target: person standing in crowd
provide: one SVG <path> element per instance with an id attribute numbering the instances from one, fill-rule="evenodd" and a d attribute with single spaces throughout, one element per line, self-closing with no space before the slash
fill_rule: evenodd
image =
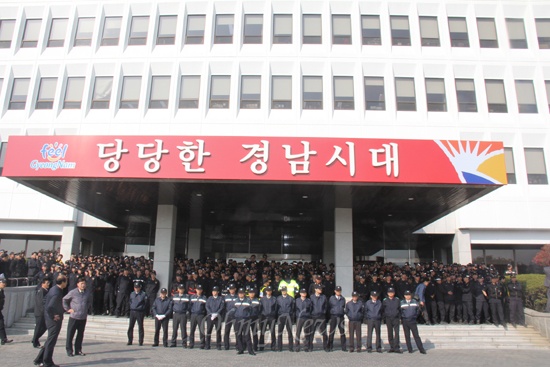
<path id="1" fill-rule="evenodd" d="M 250 316 L 251 308 L 250 299 L 245 296 L 245 289 L 241 287 L 238 291 L 238 297 L 235 303 L 235 326 L 236 344 L 237 354 L 239 355 L 243 354 L 246 346 L 249 355 L 255 355 L 250 336 Z"/>
<path id="2" fill-rule="evenodd" d="M 273 290 L 271 286 L 267 286 L 265 289 L 265 296 L 260 299 L 261 308 L 260 321 L 260 330 L 259 347 L 259 351 L 263 351 L 265 347 L 265 335 L 269 327 L 271 339 L 270 337 L 271 345 L 271 351 L 275 351 L 276 345 L 276 341 L 275 332 L 278 311 L 277 304 L 277 299 L 273 295 Z"/>
<path id="3" fill-rule="evenodd" d="M 444 286 L 440 277 L 435 278 L 436 284 L 436 290 L 435 297 L 437 305 L 438 311 L 438 317 L 436 322 L 437 324 L 441 323 L 445 324 L 447 322 L 446 315 L 445 300 L 445 296 L 446 292 Z"/>
<path id="4" fill-rule="evenodd" d="M 63 304 L 63 292 L 67 285 L 67 278 L 63 275 L 59 275 L 55 281 L 56 285 L 50 289 L 46 296 L 44 308 L 45 320 L 48 331 L 48 336 L 43 348 L 40 351 L 34 362 L 36 365 L 41 364 L 45 367 L 54 367 L 58 366 L 53 361 L 53 353 L 62 325 L 64 311 Z"/>
<path id="5" fill-rule="evenodd" d="M 115 295 L 116 283 L 116 276 L 114 271 L 112 269 L 103 274 L 104 282 L 104 296 L 103 303 L 104 311 L 103 315 L 108 315 L 113 316 L 115 315 L 116 299 Z"/>
<path id="6" fill-rule="evenodd" d="M 258 335 L 259 323 L 259 319 L 261 312 L 261 304 L 260 300 L 257 296 L 257 288 L 253 287 L 249 289 L 249 297 L 251 306 L 250 319 L 250 331 L 254 353 L 258 351 L 258 346 L 259 342 Z"/>
<path id="7" fill-rule="evenodd" d="M 159 338 L 160 330 L 162 327 L 163 333 L 163 346 L 168 348 L 168 326 L 169 320 L 172 314 L 173 305 L 171 299 L 167 295 L 169 291 L 165 288 L 160 289 L 160 296 L 156 298 L 154 302 L 151 310 L 154 318 L 155 318 L 155 329 L 153 347 L 159 347 Z"/>
<path id="8" fill-rule="evenodd" d="M 426 290 L 430 282 L 429 278 L 425 278 L 417 285 L 414 293 L 420 304 L 422 314 L 426 325 L 430 325 L 430 320 L 428 312 L 428 308 L 425 296 Z"/>
<path id="9" fill-rule="evenodd" d="M 36 274 L 40 271 L 40 263 L 37 257 L 37 252 L 33 252 L 27 262 L 27 275 L 29 283 L 29 285 L 34 285 L 34 278 Z"/>
<path id="10" fill-rule="evenodd" d="M 185 284 L 179 284 L 177 288 L 177 293 L 173 296 L 172 300 L 173 306 L 173 327 L 172 334 L 171 343 L 170 347 L 177 347 L 178 328 L 181 332 L 182 344 L 182 348 L 187 348 L 187 323 L 188 317 L 187 315 L 190 309 L 190 299 L 188 295 L 184 293 L 185 291 Z"/>
<path id="11" fill-rule="evenodd" d="M 130 315 L 128 332 L 127 333 L 128 337 L 128 341 L 127 345 L 132 345 L 133 341 L 133 336 L 134 328 L 137 321 L 138 327 L 139 345 L 143 347 L 144 337 L 144 320 L 146 309 L 148 302 L 147 295 L 142 290 L 142 286 L 141 282 L 134 282 L 134 291 L 130 294 L 129 301 Z"/>
<path id="12" fill-rule="evenodd" d="M 401 301 L 400 305 L 401 313 L 401 317 L 403 325 L 404 334 L 408 351 L 409 353 L 413 353 L 412 345 L 410 337 L 411 332 L 412 332 L 415 342 L 421 354 L 427 354 L 424 348 L 421 340 L 419 336 L 417 324 L 417 318 L 420 313 L 420 306 L 416 300 L 412 298 L 412 293 L 407 289 L 404 294 L 405 299 Z"/>
<path id="13" fill-rule="evenodd" d="M 517 282 L 517 278 L 515 274 L 512 273 L 510 283 L 508 283 L 507 287 L 509 295 L 510 315 L 510 322 L 514 328 L 518 324 L 526 327 L 524 316 L 523 301 L 523 289 L 521 283 Z"/>
<path id="14" fill-rule="evenodd" d="M 310 337 L 309 339 L 311 321 L 312 303 L 311 299 L 307 299 L 307 292 L 305 288 L 300 290 L 300 297 L 295 301 L 296 323 L 295 348 L 295 352 L 300 352 L 300 337 L 303 330 L 304 336 L 304 351 L 309 352 L 311 348 L 309 344 Z"/>
<path id="15" fill-rule="evenodd" d="M 328 309 L 328 301 L 326 296 L 322 294 L 323 290 L 323 285 L 319 283 L 314 286 L 315 295 L 314 293 L 310 298 L 312 301 L 312 322 L 313 320 L 310 336 L 310 343 L 309 341 L 312 350 L 313 346 L 313 341 L 314 335 L 317 329 L 319 330 L 322 335 L 323 350 L 327 352 L 329 351 L 328 346 L 327 323 L 326 316 Z"/>
<path id="16" fill-rule="evenodd" d="M 277 297 L 278 313 L 278 318 L 277 320 L 278 328 L 277 347 L 279 352 L 282 352 L 283 348 L 283 337 L 282 337 L 285 327 L 287 331 L 288 339 L 289 351 L 293 352 L 293 338 L 292 321 L 294 317 L 295 313 L 295 300 L 288 295 L 286 286 L 280 289 L 281 295 Z"/>
<path id="17" fill-rule="evenodd" d="M 378 291 L 370 291 L 370 300 L 367 301 L 364 307 L 364 312 L 363 317 L 366 321 L 367 325 L 367 352 L 370 353 L 372 352 L 372 343 L 373 329 L 376 334 L 376 351 L 382 354 L 381 333 L 382 307 L 382 302 L 378 298 Z"/>
<path id="18" fill-rule="evenodd" d="M 147 316 L 154 316 L 152 313 L 152 308 L 154 303 L 157 298 L 157 294 L 160 288 L 160 281 L 156 277 L 156 271 L 152 270 L 150 274 L 150 277 L 145 280 L 145 292 L 148 298 L 149 302 L 147 310 Z"/>
<path id="19" fill-rule="evenodd" d="M 451 275 L 448 275 L 444 284 L 443 283 L 444 297 L 444 305 L 445 309 L 446 321 L 451 324 L 455 323 L 456 300 L 455 299 L 455 286 L 451 279 Z"/>
<path id="20" fill-rule="evenodd" d="M 349 351 L 352 352 L 357 351 L 357 353 L 361 353 L 361 337 L 362 339 L 361 327 L 363 319 L 364 308 L 364 304 L 360 297 L 360 293 L 356 291 L 352 292 L 352 297 L 351 301 L 347 302 L 345 309 L 345 314 L 348 317 L 349 339 L 350 346 Z"/>
<path id="21" fill-rule="evenodd" d="M 68 293 L 63 299 L 63 309 L 70 314 L 67 329 L 66 351 L 68 356 L 71 357 L 75 355 L 86 356 L 82 351 L 82 346 L 88 311 L 92 306 L 92 299 L 91 294 L 93 290 L 87 289 L 87 283 L 84 277 L 78 279 L 77 284 L 77 288 L 70 291 Z M 76 339 L 74 343 L 74 351 L 73 348 L 73 340 L 75 337 L 76 332 Z"/>
<path id="22" fill-rule="evenodd" d="M 499 281 L 499 277 L 496 274 L 492 276 L 491 283 L 487 287 L 487 295 L 488 295 L 492 321 L 495 326 L 501 325 L 506 326 L 506 323 L 504 317 L 504 313 L 502 299 L 504 296 L 504 289 Z"/>
<path id="23" fill-rule="evenodd" d="M 207 300 L 203 294 L 203 289 L 202 285 L 198 284 L 195 289 L 196 293 L 190 297 L 190 314 L 190 326 L 189 345 L 189 349 L 193 349 L 195 342 L 195 335 L 196 329 L 198 326 L 199 330 L 200 349 L 205 349 L 205 344 L 204 319 L 206 312 L 206 304 Z"/>
<path id="24" fill-rule="evenodd" d="M 224 349 L 229 351 L 230 347 L 230 338 L 231 328 L 234 327 L 235 311 L 234 306 L 236 301 L 238 297 L 236 294 L 236 287 L 235 283 L 229 283 L 229 293 L 224 297 L 225 301 L 225 315 L 224 338 Z"/>
<path id="25" fill-rule="evenodd" d="M 387 327 L 388 335 L 388 341 L 390 345 L 389 353 L 402 353 L 399 340 L 400 316 L 400 300 L 395 296 L 395 292 L 394 288 L 390 287 L 386 290 L 387 296 L 382 303 L 382 315 L 385 321 Z"/>
<path id="26" fill-rule="evenodd" d="M 206 306 L 206 311 L 207 315 L 206 320 L 206 342 L 205 349 L 208 350 L 211 348 L 211 343 L 212 333 L 214 326 L 216 329 L 216 344 L 217 350 L 222 350 L 222 342 L 221 333 L 223 316 L 225 305 L 224 298 L 219 295 L 220 290 L 218 286 L 214 286 L 212 289 L 212 295 L 207 299 Z"/>
<path id="27" fill-rule="evenodd" d="M 462 293 L 462 306 L 463 314 L 462 319 L 465 324 L 467 323 L 471 325 L 474 324 L 475 320 L 473 312 L 473 288 L 470 279 L 469 275 L 464 275 L 463 282 L 460 286 Z"/>
<path id="28" fill-rule="evenodd" d="M 342 290 L 341 286 L 336 286 L 334 295 L 330 297 L 329 302 L 329 312 L 330 316 L 328 345 L 329 351 L 333 351 L 334 335 L 337 327 L 340 333 L 341 349 L 343 351 L 347 351 L 346 344 L 345 325 L 344 316 L 346 299 L 340 294 Z"/>
<path id="29" fill-rule="evenodd" d="M 487 301 L 487 287 L 484 283 L 484 277 L 480 276 L 477 283 L 473 284 L 472 287 L 473 295 L 475 299 L 475 324 L 482 324 L 482 316 L 485 324 L 490 324 L 489 317 L 489 307 Z"/>
<path id="30" fill-rule="evenodd" d="M 436 287 L 432 280 L 431 282 L 429 277 L 425 277 L 428 279 L 428 283 L 426 287 L 424 292 L 425 304 L 426 309 L 427 307 L 429 319 L 427 321 L 434 325 L 437 323 L 437 316 L 438 310 L 437 312 L 436 291 Z"/>
<path id="31" fill-rule="evenodd" d="M 4 317 L 2 312 L 4 307 L 5 301 L 5 295 L 4 290 L 7 284 L 7 282 L 6 278 L 0 278 L 0 345 L 4 345 L 7 344 L 12 343 L 13 340 L 8 339 L 5 328 Z"/>
<path id="32" fill-rule="evenodd" d="M 41 286 L 35 293 L 35 306 L 34 310 L 35 318 L 35 327 L 32 342 L 34 348 L 40 348 L 40 344 L 39 339 L 43 336 L 47 329 L 45 321 L 44 311 L 44 307 L 45 297 L 48 292 L 50 288 L 51 280 L 48 278 L 44 278 L 42 281 Z"/>
<path id="33" fill-rule="evenodd" d="M 293 298 L 295 297 L 296 293 L 299 289 L 299 284 L 293 279 L 292 278 L 292 274 L 289 270 L 282 275 L 284 275 L 284 279 L 280 282 L 278 286 L 278 290 L 281 291 L 281 290 L 284 286 L 287 290 L 288 295 L 292 297 Z"/>

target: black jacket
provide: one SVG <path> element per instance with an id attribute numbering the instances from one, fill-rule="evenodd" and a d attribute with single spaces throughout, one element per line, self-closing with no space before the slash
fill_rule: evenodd
<path id="1" fill-rule="evenodd" d="M 295 308 L 296 316 L 299 320 L 300 318 L 304 319 L 308 319 L 311 318 L 311 312 L 313 307 L 311 299 L 307 298 L 306 297 L 303 301 L 301 297 L 295 300 Z"/>
<path id="2" fill-rule="evenodd" d="M 190 298 L 191 306 L 190 310 L 191 314 L 201 315 L 205 315 L 206 313 L 206 307 L 205 309 L 207 298 L 203 295 L 192 295 Z"/>
<path id="3" fill-rule="evenodd" d="M 370 300 L 368 301 L 367 301 L 364 307 L 364 319 L 371 320 L 380 320 L 382 319 L 383 311 L 383 306 L 382 302 L 378 299 L 375 303 L 371 300 Z"/>
<path id="4" fill-rule="evenodd" d="M 352 301 L 347 302 L 346 306 L 345 307 L 345 313 L 350 321 L 362 321 L 363 317 L 363 303 L 360 299 L 356 302 Z"/>
<path id="5" fill-rule="evenodd" d="M 418 302 L 414 299 L 410 299 L 412 300 L 409 302 L 405 301 L 407 300 L 402 300 L 400 304 L 401 314 L 401 318 L 406 321 L 412 322 L 416 322 L 416 320 L 420 311 L 420 306 Z"/>
<path id="6" fill-rule="evenodd" d="M 395 297 L 393 299 L 387 298 L 385 298 L 382 302 L 382 314 L 384 318 L 398 318 L 400 315 L 400 302 L 399 298 Z"/>
<path id="7" fill-rule="evenodd" d="M 172 300 L 168 297 L 167 296 L 164 300 L 160 297 L 157 297 L 154 302 L 153 306 L 152 307 L 152 311 L 154 316 L 159 315 L 163 315 L 167 317 L 167 318 L 171 316 L 173 311 L 173 304 Z"/>
<path id="8" fill-rule="evenodd" d="M 145 292 L 141 291 L 138 293 L 134 292 L 131 292 L 129 299 L 130 305 L 130 310 L 132 311 L 136 311 L 145 312 L 146 307 L 148 300 L 148 298 Z"/>
<path id="9" fill-rule="evenodd" d="M 316 296 L 315 294 L 310 297 L 310 298 L 312 302 L 312 317 L 317 318 L 323 318 L 326 316 L 327 310 L 327 300 L 326 296 L 322 294 L 320 296 Z"/>
<path id="10" fill-rule="evenodd" d="M 190 300 L 189 295 L 185 294 L 179 295 L 179 293 L 177 293 L 173 296 L 172 300 L 173 304 L 173 313 L 181 314 L 186 313 L 190 310 Z"/>
<path id="11" fill-rule="evenodd" d="M 62 321 L 65 310 L 64 310 L 62 301 L 64 296 L 63 289 L 56 285 L 54 285 L 46 295 L 44 306 L 44 313 L 46 318 L 53 320 L 55 315 L 59 315 Z"/>
<path id="12" fill-rule="evenodd" d="M 520 298 L 520 300 L 523 296 L 523 291 L 521 283 L 517 282 L 516 283 L 510 282 L 507 286 L 510 298 Z"/>
<path id="13" fill-rule="evenodd" d="M 215 297 L 211 296 L 207 299 L 206 306 L 206 310 L 207 314 L 218 314 L 221 318 L 221 316 L 223 314 L 225 307 L 224 297 L 220 296 Z"/>
<path id="14" fill-rule="evenodd" d="M 282 295 L 277 297 L 278 312 L 278 316 L 284 315 L 288 315 L 292 317 L 294 316 L 295 308 L 295 302 L 294 298 L 288 295 L 284 298 Z"/>
<path id="15" fill-rule="evenodd" d="M 44 308 L 45 298 L 49 290 L 50 289 L 45 289 L 41 287 L 36 291 L 35 296 L 35 308 L 34 310 L 35 316 L 39 317 L 43 317 L 44 315 Z"/>
<path id="16" fill-rule="evenodd" d="M 239 320 L 248 319 L 251 317 L 251 301 L 248 297 L 244 297 L 243 299 L 238 298 L 234 305 L 235 309 L 235 319 Z"/>
<path id="17" fill-rule="evenodd" d="M 329 312 L 331 316 L 342 317 L 344 316 L 344 314 L 346 302 L 344 297 L 340 296 L 338 300 L 335 295 L 330 297 L 329 302 Z"/>
<path id="18" fill-rule="evenodd" d="M 277 298 L 273 296 L 269 298 L 264 296 L 260 299 L 261 307 L 262 305 L 261 313 L 262 317 L 273 317 L 273 318 L 277 317 L 278 313 L 278 311 Z"/>

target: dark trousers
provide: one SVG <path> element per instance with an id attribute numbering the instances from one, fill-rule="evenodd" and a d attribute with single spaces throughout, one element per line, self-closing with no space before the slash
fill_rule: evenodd
<path id="1" fill-rule="evenodd" d="M 463 305 L 461 300 L 456 302 L 455 301 L 456 317 L 457 321 L 462 321 L 463 311 Z"/>
<path id="2" fill-rule="evenodd" d="M 444 306 L 445 308 L 445 313 L 448 318 L 448 322 L 454 322 L 455 313 L 456 309 L 456 306 L 453 300 L 449 302 L 445 302 Z"/>
<path id="3" fill-rule="evenodd" d="M 437 308 L 437 303 L 435 300 L 431 299 L 426 301 L 426 306 L 428 306 L 428 312 L 432 323 L 439 323 L 438 313 Z"/>
<path id="4" fill-rule="evenodd" d="M 385 319 L 387 328 L 388 336 L 388 342 L 390 345 L 390 350 L 395 351 L 400 350 L 399 331 L 399 318 L 387 318 Z"/>
<path id="5" fill-rule="evenodd" d="M 250 333 L 250 320 L 242 319 L 236 319 L 235 322 L 236 348 L 239 353 L 244 352 L 245 347 L 249 354 L 253 354 L 253 348 Z"/>
<path id="6" fill-rule="evenodd" d="M 313 319 L 313 323 L 312 328 L 310 335 L 310 345 L 312 349 L 313 347 L 313 343 L 314 335 L 317 329 L 322 335 L 323 349 L 327 349 L 328 347 L 327 323 L 325 318 L 323 317 L 321 318 L 317 318 Z"/>
<path id="7" fill-rule="evenodd" d="M 129 294 L 126 292 L 120 292 L 117 294 L 116 301 L 117 304 L 116 309 L 116 315 L 121 316 L 123 316 L 127 314 L 129 310 Z"/>
<path id="8" fill-rule="evenodd" d="M 70 317 L 67 328 L 67 333 L 66 348 L 67 352 L 73 352 L 73 340 L 76 332 L 76 338 L 74 344 L 74 352 L 78 353 L 82 351 L 82 344 L 84 336 L 84 332 L 87 320 L 85 319 L 81 320 L 77 320 Z"/>
<path id="9" fill-rule="evenodd" d="M 373 330 L 375 331 L 376 335 L 376 349 L 377 351 L 382 349 L 381 338 L 381 320 L 374 320 L 371 319 L 367 320 L 367 350 L 372 350 L 372 342 Z"/>
<path id="10" fill-rule="evenodd" d="M 216 346 L 219 350 L 221 348 L 222 342 L 221 332 L 222 328 L 222 320 L 219 316 L 212 320 L 210 315 L 208 315 L 206 319 L 206 325 L 207 329 L 206 336 L 206 348 L 209 349 L 211 345 L 212 332 L 215 326 L 216 330 Z"/>
<path id="11" fill-rule="evenodd" d="M 265 343 L 265 335 L 269 327 L 271 339 L 271 350 L 274 350 L 276 345 L 276 339 L 275 335 L 276 331 L 276 318 L 272 317 L 263 317 L 260 321 L 260 329 L 259 346 L 259 350 L 263 350 Z"/>
<path id="12" fill-rule="evenodd" d="M 490 299 L 489 302 L 490 307 L 491 311 L 492 322 L 495 324 L 505 324 L 503 305 L 500 299 Z"/>
<path id="13" fill-rule="evenodd" d="M 115 313 L 115 296 L 114 292 L 104 292 L 104 297 L 103 301 L 104 305 L 103 304 L 104 311 L 105 313 L 109 313 L 111 315 Z"/>
<path id="14" fill-rule="evenodd" d="M 235 319 L 233 318 L 228 317 L 225 321 L 224 332 L 224 339 L 223 337 L 224 342 L 224 346 L 225 350 L 229 350 L 230 346 L 230 336 L 231 330 L 234 326 L 235 322 Z"/>
<path id="15" fill-rule="evenodd" d="M 407 320 L 403 320 L 403 326 L 404 334 L 408 351 L 410 352 L 413 350 L 412 347 L 410 335 L 411 333 L 412 332 L 416 345 L 419 350 L 420 351 L 424 351 L 424 348 L 421 340 L 419 336 L 416 320 L 412 321 Z"/>
<path id="16" fill-rule="evenodd" d="M 463 304 L 463 321 L 466 322 L 474 322 L 475 320 L 473 312 L 473 302 L 471 301 L 464 301 Z"/>
<path id="17" fill-rule="evenodd" d="M 423 306 L 420 306 L 422 316 L 426 324 L 430 324 L 430 320 L 428 312 L 428 304 L 426 303 L 425 302 Z"/>
<path id="18" fill-rule="evenodd" d="M 166 346 L 168 345 L 168 329 L 169 319 L 170 318 L 166 317 L 164 319 L 160 320 L 156 318 L 155 319 L 155 325 L 154 342 L 153 344 L 157 345 L 159 344 L 159 340 L 160 330 L 162 327 L 163 335 L 163 345 Z"/>
<path id="19" fill-rule="evenodd" d="M 287 314 L 283 314 L 285 315 L 280 315 L 277 322 L 278 326 L 277 347 L 280 352 L 283 348 L 283 339 L 282 335 L 286 327 L 288 336 L 288 340 L 289 350 L 292 351 L 293 349 L 293 337 L 292 322 L 291 317 Z"/>
<path id="20" fill-rule="evenodd" d="M 33 336 L 32 341 L 33 346 L 38 346 L 39 344 L 39 339 L 43 336 L 46 331 L 47 330 L 44 315 L 43 313 L 38 316 L 35 317 L 36 324 L 35 327 Z M 2 335 L 0 330 L 0 339 L 2 339 L 1 335 Z"/>
<path id="21" fill-rule="evenodd" d="M 476 302 L 476 311 L 475 316 L 476 322 L 477 322 L 481 323 L 482 313 L 483 313 L 484 322 L 489 322 L 489 307 L 487 302 L 484 296 L 479 296 L 475 298 Z"/>
<path id="22" fill-rule="evenodd" d="M 6 334 L 4 318 L 0 310 L 0 340 L 6 340 L 7 338 L 7 334 Z"/>
<path id="23" fill-rule="evenodd" d="M 205 335 L 204 330 L 205 324 L 204 326 L 203 320 L 205 316 L 201 314 L 191 314 L 190 321 L 189 347 L 192 348 L 194 347 L 195 339 L 195 333 L 198 326 L 199 331 L 199 335 L 200 347 L 202 350 L 205 346 Z"/>
<path id="24" fill-rule="evenodd" d="M 258 336 L 259 326 L 259 320 L 257 317 L 250 319 L 250 333 L 252 341 L 253 349 L 255 351 L 259 350 L 258 349 L 259 340 Z"/>
<path id="25" fill-rule="evenodd" d="M 341 344 L 342 351 L 346 351 L 346 341 L 345 328 L 344 317 L 331 316 L 329 324 L 330 325 L 328 341 L 328 348 L 333 349 L 334 335 L 336 331 L 337 326 L 340 334 Z"/>
<path id="26" fill-rule="evenodd" d="M 295 346 L 297 352 L 300 350 L 301 335 L 303 331 L 304 337 L 304 341 L 303 345 L 305 350 L 311 350 L 310 338 L 312 319 L 298 318 L 296 323 Z"/>
<path id="27" fill-rule="evenodd" d="M 133 341 L 133 337 L 134 327 L 137 321 L 138 326 L 139 344 L 143 344 L 144 338 L 144 318 L 145 314 L 144 311 L 130 311 L 130 317 L 129 326 L 127 334 L 128 336 L 128 340 L 131 344 Z"/>
<path id="28" fill-rule="evenodd" d="M 53 359 L 53 354 L 54 350 L 62 325 L 62 320 L 55 321 L 46 317 L 46 325 L 48 332 L 48 336 L 43 348 L 40 351 L 38 355 L 35 360 L 36 363 L 44 363 L 44 366 L 46 367 L 50 366 L 54 364 Z"/>
<path id="29" fill-rule="evenodd" d="M 513 324 L 517 324 L 524 325 L 525 323 L 524 316 L 523 303 L 521 298 L 511 297 L 509 300 L 510 318 L 510 322 Z"/>
<path id="30" fill-rule="evenodd" d="M 438 324 L 440 322 L 446 322 L 446 316 L 445 307 L 445 303 L 442 301 L 437 301 L 437 305 L 439 314 L 439 316 L 437 320 Z"/>
<path id="31" fill-rule="evenodd" d="M 349 336 L 350 350 L 352 350 L 352 352 L 355 348 L 357 351 L 361 350 L 361 342 L 362 334 L 361 329 L 362 321 L 349 321 L 348 324 Z"/>
<path id="32" fill-rule="evenodd" d="M 185 348 L 187 345 L 187 313 L 173 313 L 173 325 L 172 332 L 171 345 L 176 346 L 177 342 L 178 333 L 178 329 L 181 331 L 182 344 Z"/>

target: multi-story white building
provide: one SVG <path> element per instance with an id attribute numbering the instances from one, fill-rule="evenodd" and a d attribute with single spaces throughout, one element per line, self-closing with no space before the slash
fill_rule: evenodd
<path id="1" fill-rule="evenodd" d="M 504 143 L 508 184 L 472 202 L 486 191 L 421 185 L 335 185 L 339 178 L 320 184 L 289 182 L 254 183 L 154 181 L 13 180 L 0 177 L 0 247 L 12 251 L 60 247 L 63 253 L 155 253 L 158 264 L 169 263 L 174 253 L 193 257 L 267 253 L 284 258 L 322 259 L 336 264 L 337 276 L 348 276 L 352 260 L 480 262 L 517 264 L 520 272 L 530 271 L 530 260 L 540 246 L 550 241 L 550 190 L 547 177 L 550 133 L 550 4 L 544 0 L 419 0 L 183 1 L 175 0 L 63 1 L 24 0 L 0 2 L 0 134 L 3 158 L 13 136 L 81 136 L 192 136 L 325 138 L 495 141 Z M 423 166 L 436 172 L 440 168 L 424 157 Z M 105 198 L 105 190 L 121 184 L 116 194 Z M 159 252 L 159 244 L 168 235 L 168 246 Z"/>

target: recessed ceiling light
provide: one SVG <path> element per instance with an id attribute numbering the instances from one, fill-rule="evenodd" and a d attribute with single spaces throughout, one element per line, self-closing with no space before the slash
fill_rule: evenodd
<path id="1" fill-rule="evenodd" d="M 392 217 L 392 214 L 388 214 L 388 217 Z"/>
<path id="2" fill-rule="evenodd" d="M 299 215 L 303 215 L 305 213 L 301 212 L 300 211 Z"/>
<path id="3" fill-rule="evenodd" d="M 198 197 L 202 197 L 202 193 L 196 193 L 195 195 Z"/>
<path id="4" fill-rule="evenodd" d="M 413 197 L 409 197 L 408 199 L 409 201 L 413 201 L 415 199 Z"/>
<path id="5" fill-rule="evenodd" d="M 130 212 L 130 210 L 129 209 L 125 209 L 126 212 Z"/>
<path id="6" fill-rule="evenodd" d="M 102 193 L 98 191 L 96 193 L 97 195 L 101 195 Z"/>
<path id="7" fill-rule="evenodd" d="M 214 214 L 216 212 L 214 211 L 210 211 L 211 214 Z"/>
<path id="8" fill-rule="evenodd" d="M 304 199 L 308 199 L 308 195 L 303 195 L 302 198 Z"/>

